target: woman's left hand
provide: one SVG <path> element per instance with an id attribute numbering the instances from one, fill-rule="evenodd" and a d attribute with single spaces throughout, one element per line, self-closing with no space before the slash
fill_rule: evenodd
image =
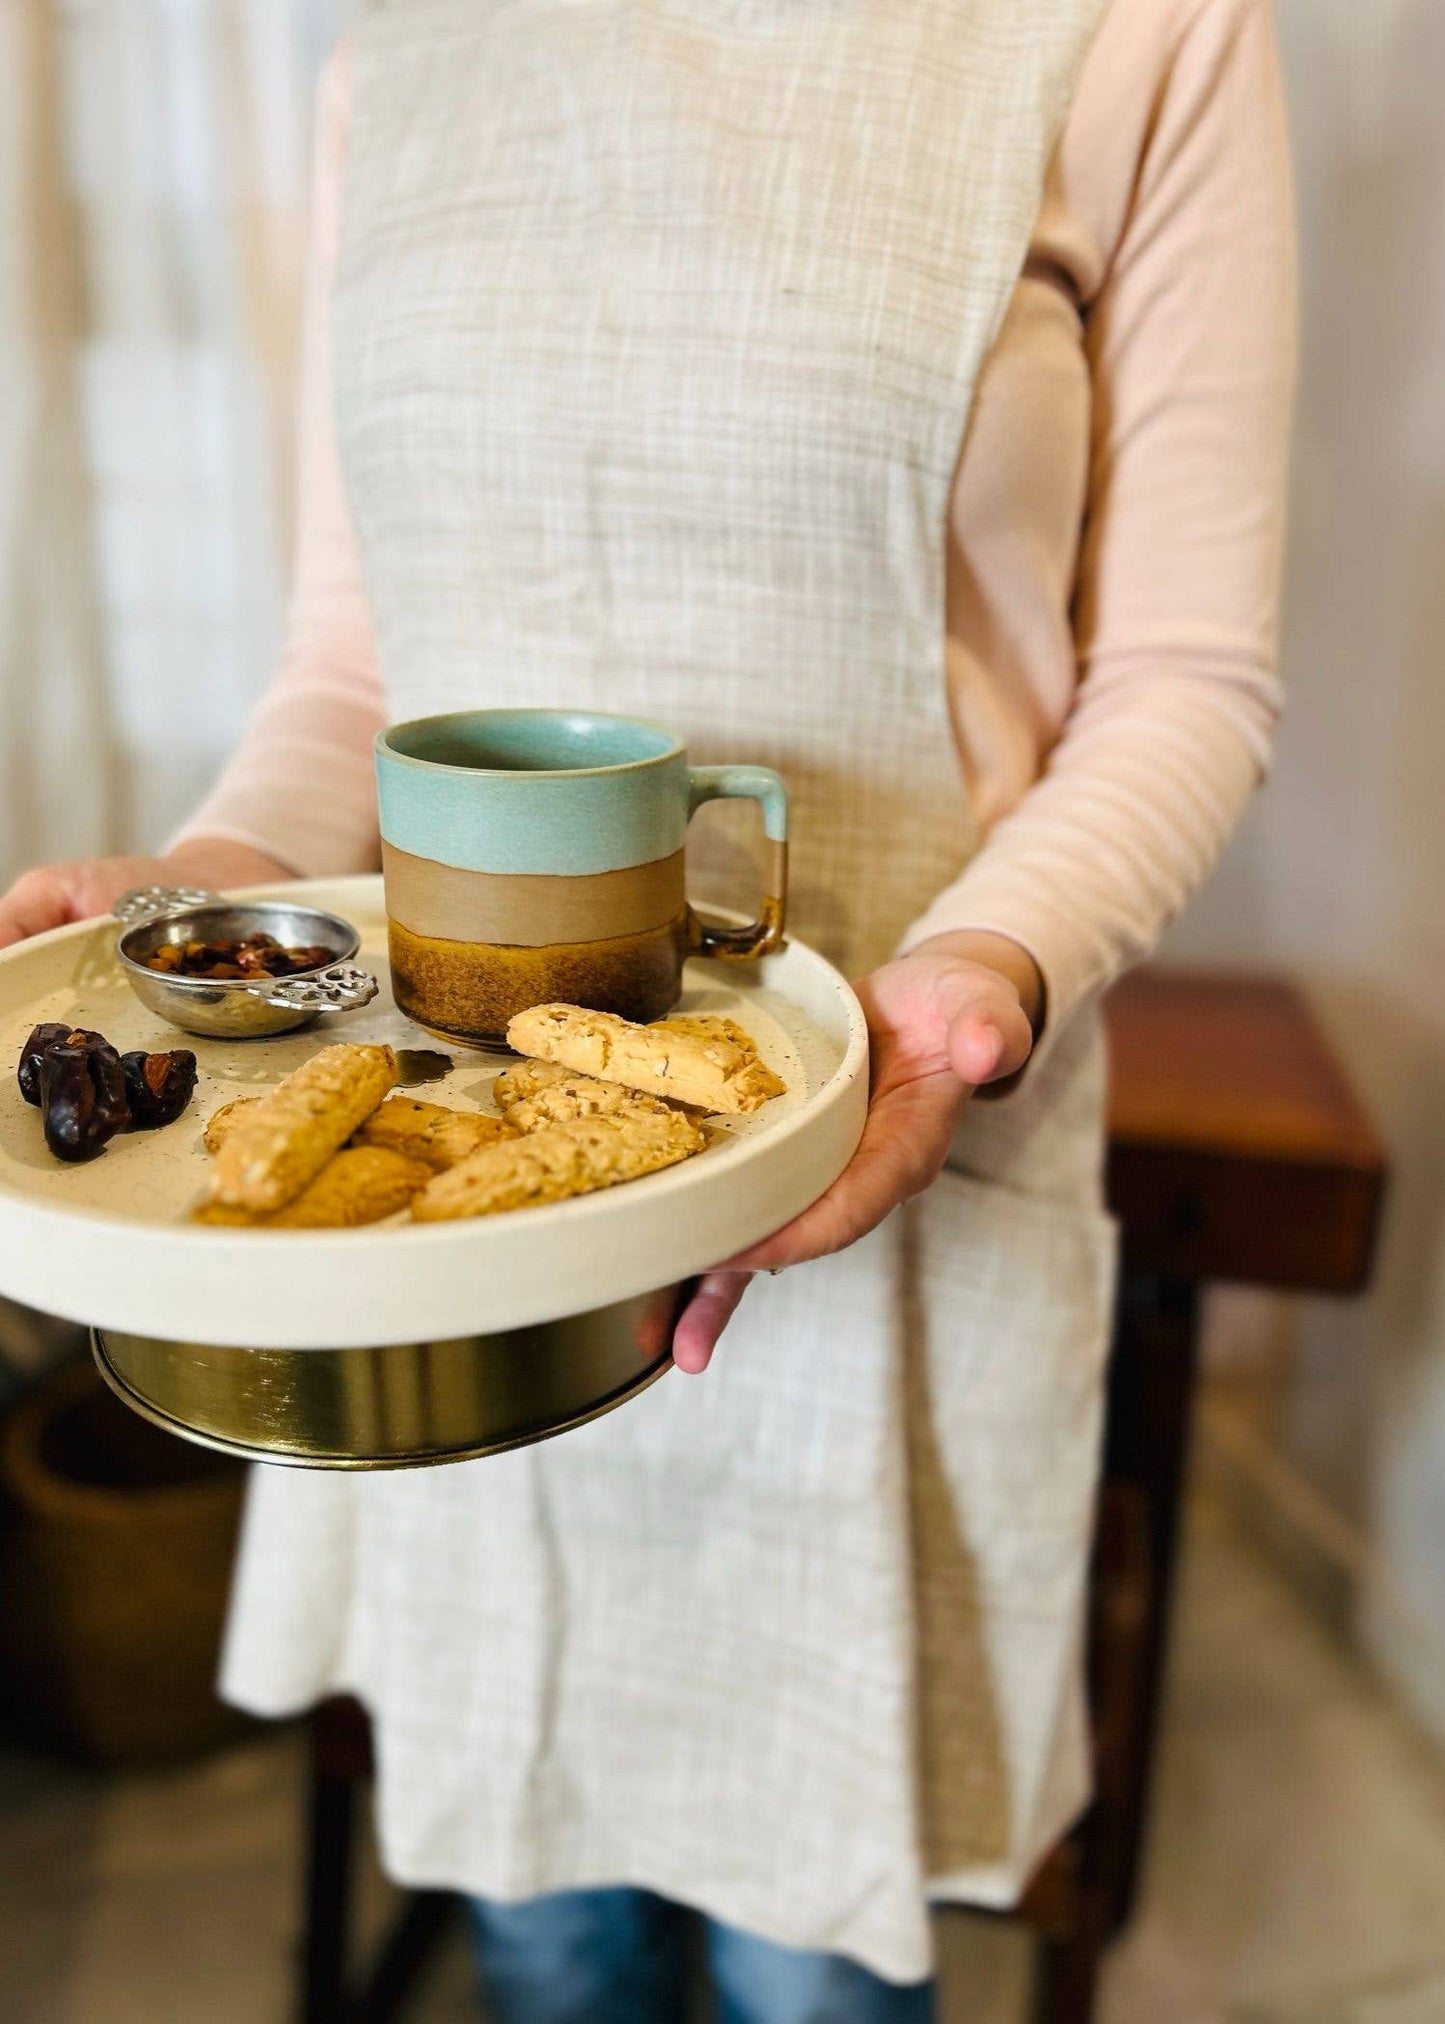
<path id="1" fill-rule="evenodd" d="M 963 932 L 938 936 L 869 975 L 857 987 L 870 1035 L 870 1105 L 862 1139 L 846 1170 L 821 1198 L 777 1233 L 703 1276 L 675 1328 L 673 1354 L 679 1370 L 701 1373 L 756 1269 L 773 1271 L 840 1250 L 869 1232 L 899 1204 L 932 1184 L 946 1158 L 959 1107 L 979 1085 L 1013 1074 L 1027 1061 L 1042 1003 L 1042 983 L 1033 960 L 1021 946 L 994 934 Z"/>

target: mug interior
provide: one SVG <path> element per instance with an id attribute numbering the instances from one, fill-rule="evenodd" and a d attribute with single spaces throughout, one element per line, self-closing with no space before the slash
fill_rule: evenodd
<path id="1" fill-rule="evenodd" d="M 393 756 L 423 765 L 486 773 L 578 773 L 620 769 L 651 763 L 676 753 L 681 747 L 673 733 L 644 721 L 598 713 L 539 709 L 465 712 L 420 719 L 392 727 L 383 735 L 383 745 Z"/>

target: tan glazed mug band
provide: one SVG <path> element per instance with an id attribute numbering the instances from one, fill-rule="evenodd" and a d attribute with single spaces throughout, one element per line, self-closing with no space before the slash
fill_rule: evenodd
<path id="1" fill-rule="evenodd" d="M 646 932 L 675 919 L 685 905 L 684 851 L 644 864 L 607 872 L 579 875 L 491 873 L 460 869 L 421 858 L 383 840 L 382 854 L 388 912 L 392 920 L 416 936 L 522 947 L 539 947 L 604 940 Z"/>

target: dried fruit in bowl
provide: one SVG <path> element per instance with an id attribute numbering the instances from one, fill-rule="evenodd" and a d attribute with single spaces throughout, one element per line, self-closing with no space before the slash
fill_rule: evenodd
<path id="1" fill-rule="evenodd" d="M 283 946 L 268 934 L 258 931 L 241 939 L 210 941 L 198 939 L 161 945 L 145 958 L 146 968 L 165 975 L 231 981 L 259 976 L 286 977 L 329 966 L 335 959 L 335 951 L 323 945 Z"/>

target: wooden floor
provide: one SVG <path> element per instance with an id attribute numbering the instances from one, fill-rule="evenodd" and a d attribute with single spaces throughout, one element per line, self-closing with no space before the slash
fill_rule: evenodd
<path id="1" fill-rule="evenodd" d="M 1445 1773 L 1214 1504 L 1197 1498 L 1191 1508 L 1152 1857 L 1143 1913 L 1109 1970 L 1101 2024 L 1441 2024 L 1445 2017 Z M 280 1735 L 191 1772 L 159 1779 L 91 1780 L 15 1757 L 0 1762 L 0 2017 L 22 2024 L 287 2024 L 287 1973 L 295 1888 L 296 1746 Z M 946 2024 L 1020 2024 L 1026 1959 L 1012 1932 L 956 1927 L 947 1968 Z M 440 1963 L 414 2024 L 480 2024 L 461 1943 Z"/>

